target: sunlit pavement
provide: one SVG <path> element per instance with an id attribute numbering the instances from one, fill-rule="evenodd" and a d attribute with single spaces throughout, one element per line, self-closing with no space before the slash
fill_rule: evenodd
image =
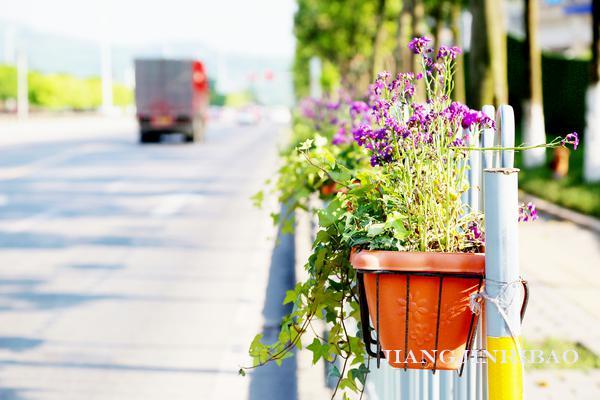
<path id="1" fill-rule="evenodd" d="M 255 210 L 248 199 L 275 170 L 279 126 L 265 124 L 244 128 L 213 123 L 204 144 L 167 143 L 139 146 L 134 122 L 130 119 L 104 120 L 94 118 L 67 123 L 61 131 L 61 121 L 0 129 L 0 400 L 50 399 L 247 399 L 252 379 L 237 376 L 238 366 L 245 361 L 248 340 L 263 326 L 262 316 L 274 235 L 267 212 Z"/>
<path id="2" fill-rule="evenodd" d="M 598 304 L 600 264 L 600 234 L 580 227 L 570 222 L 555 220 L 547 216 L 543 216 L 537 222 L 520 224 L 520 254 L 521 269 L 531 288 L 530 302 L 523 326 L 523 335 L 527 340 L 534 341 L 549 338 L 581 343 L 597 354 L 600 354 L 600 308 Z M 527 398 L 539 400 L 561 400 L 566 399 L 591 400 L 600 399 L 600 371 L 562 370 L 546 370 L 527 371 L 525 378 Z"/>

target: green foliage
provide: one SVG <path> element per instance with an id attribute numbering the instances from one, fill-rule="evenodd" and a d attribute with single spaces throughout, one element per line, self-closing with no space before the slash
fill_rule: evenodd
<path id="1" fill-rule="evenodd" d="M 50 109 L 63 109 L 67 108 L 80 109 L 90 109 L 98 107 L 101 103 L 101 81 L 97 78 L 85 79 L 79 79 L 69 75 L 63 74 L 43 74 L 36 72 L 29 73 L 29 98 L 32 104 Z"/>
<path id="2" fill-rule="evenodd" d="M 270 344 L 261 343 L 262 335 L 257 335 L 250 347 L 250 354 L 254 361 L 254 367 L 273 361 L 279 364 L 286 358 L 292 356 L 293 350 L 302 348 L 302 337 L 313 330 L 310 324 L 316 319 L 322 319 L 331 327 L 327 337 L 316 336 L 305 348 L 313 353 L 313 364 L 322 359 L 328 361 L 341 360 L 342 370 L 335 369 L 334 374 L 339 379 L 336 391 L 360 391 L 364 385 L 368 368 L 366 364 L 366 356 L 360 333 L 354 335 L 348 324 L 359 319 L 359 313 L 357 288 L 353 284 L 355 273 L 349 262 L 350 248 L 342 242 L 340 231 L 340 223 L 349 213 L 336 197 L 321 214 L 321 219 L 329 221 L 323 224 L 313 244 L 313 251 L 305 267 L 308 273 L 308 279 L 296 285 L 294 289 L 287 292 L 284 302 L 294 304 L 292 313 L 282 319 L 280 332 L 277 342 Z"/>
<path id="3" fill-rule="evenodd" d="M 248 91 L 242 91 L 230 93 L 225 96 L 224 105 L 231 107 L 241 107 L 251 104 L 254 99 L 252 94 Z"/>
<path id="4" fill-rule="evenodd" d="M 113 105 L 121 107 L 132 105 L 134 101 L 134 94 L 132 89 L 124 85 L 120 84 L 113 84 Z"/>
<path id="5" fill-rule="evenodd" d="M 28 73 L 29 100 L 33 106 L 54 110 L 63 109 L 86 110 L 98 108 L 101 104 L 101 81 L 98 77 L 86 78 L 80 78 L 66 74 L 44 74 L 33 71 Z M 0 100 L 13 99 L 17 98 L 17 73 L 15 67 L 0 64 Z M 126 106 L 133 104 L 133 91 L 124 85 L 116 83 L 113 87 L 113 104 L 117 106 Z"/>
<path id="6" fill-rule="evenodd" d="M 575 131 L 580 133 L 584 132 L 585 122 L 585 100 L 589 79 L 590 61 L 585 59 L 572 59 L 556 54 L 544 52 L 542 56 L 542 86 L 545 126 L 548 132 L 566 132 Z M 524 53 L 525 49 L 523 41 L 509 36 L 507 42 L 507 64 L 509 91 L 509 103 L 514 108 L 517 121 L 522 117 L 522 104 L 525 97 L 525 89 L 528 84 L 528 78 L 526 73 Z M 471 81 L 473 76 L 470 70 L 470 54 L 466 53 L 465 58 L 465 77 L 467 81 Z M 473 104 L 473 97 L 469 95 L 467 100 L 469 104 Z"/>
<path id="7" fill-rule="evenodd" d="M 381 40 L 377 42 L 381 54 L 391 55 L 397 47 L 397 22 L 401 7 L 401 0 L 389 0 L 382 2 L 378 0 L 297 0 L 298 6 L 294 21 L 294 31 L 296 38 L 296 54 L 294 64 L 294 85 L 297 96 L 302 97 L 308 95 L 308 61 L 313 56 L 319 57 L 323 62 L 323 89 L 329 91 L 338 86 L 341 79 L 345 79 L 344 86 L 354 89 L 361 93 L 365 90 L 372 77 L 371 75 L 374 61 L 375 38 L 379 31 Z M 383 15 L 378 15 L 381 4 L 383 4 Z"/>
<path id="8" fill-rule="evenodd" d="M 17 75 L 16 68 L 10 66 L 4 65 L 0 65 L 0 100 L 13 99 L 17 97 Z"/>

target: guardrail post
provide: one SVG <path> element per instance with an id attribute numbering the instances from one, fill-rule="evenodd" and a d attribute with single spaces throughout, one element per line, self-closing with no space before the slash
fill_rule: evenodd
<path id="1" fill-rule="evenodd" d="M 489 400 L 521 400 L 523 392 L 523 370 L 519 352 L 520 348 L 520 306 L 519 297 L 520 281 L 518 257 L 518 169 L 512 168 L 514 156 L 513 151 L 503 150 L 500 157 L 500 168 L 491 168 L 484 171 L 484 194 L 486 234 L 486 317 L 488 388 Z M 500 140 L 503 147 L 512 147 L 514 143 L 514 116 L 511 106 L 501 106 L 498 111 L 497 129 L 500 134 Z"/>

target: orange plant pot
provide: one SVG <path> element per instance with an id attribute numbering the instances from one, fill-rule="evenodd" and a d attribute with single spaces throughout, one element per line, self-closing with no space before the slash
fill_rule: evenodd
<path id="1" fill-rule="evenodd" d="M 363 337 L 369 354 L 378 358 L 386 358 L 392 367 L 408 369 L 456 370 L 462 367 L 465 350 L 470 348 L 474 335 L 477 316 L 470 310 L 470 297 L 482 289 L 485 265 L 484 254 L 462 253 L 436 253 L 363 250 L 352 252 L 350 259 L 352 265 L 357 271 L 360 295 Z M 377 339 L 373 339 L 372 328 L 377 332 Z M 377 346 L 376 351 L 371 350 L 373 345 Z"/>

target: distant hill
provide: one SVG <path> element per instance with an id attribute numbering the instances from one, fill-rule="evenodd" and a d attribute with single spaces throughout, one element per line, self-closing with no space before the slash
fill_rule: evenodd
<path id="1" fill-rule="evenodd" d="M 238 54 L 223 54 L 202 43 L 188 42 L 167 42 L 136 46 L 124 46 L 117 43 L 111 46 L 113 80 L 127 84 L 131 83 L 133 59 L 137 57 L 182 57 L 199 59 L 204 62 L 219 91 L 227 93 L 252 88 L 264 103 L 290 104 L 292 100 L 292 92 L 290 68 L 291 60 L 284 57 L 275 57 L 253 56 Z M 100 43 L 41 31 L 22 25 L 0 20 L 0 62 L 7 64 L 14 64 L 17 47 L 26 50 L 30 69 L 48 73 L 66 73 L 83 77 L 96 76 L 100 75 Z M 274 79 L 270 81 L 264 80 L 265 72 L 270 70 Z M 251 83 L 250 77 L 258 78 Z"/>

